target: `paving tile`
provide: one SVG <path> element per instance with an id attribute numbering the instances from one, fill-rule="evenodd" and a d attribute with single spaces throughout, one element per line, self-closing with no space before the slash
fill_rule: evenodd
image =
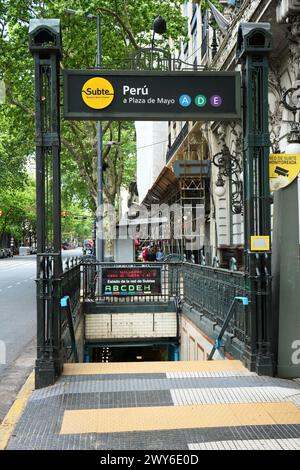
<path id="1" fill-rule="evenodd" d="M 260 439 L 262 440 L 251 440 L 223 441 L 215 441 L 211 442 L 199 443 L 188 444 L 189 450 L 300 450 L 300 439 L 283 439 L 279 440 L 271 439 L 266 440 Z"/>
<path id="2" fill-rule="evenodd" d="M 112 374 L 109 367 L 105 367 L 105 373 L 97 373 L 98 366 L 89 374 L 75 375 L 70 373 L 61 377 L 55 385 L 39 390 L 34 391 L 9 442 L 8 449 L 109 450 L 133 449 L 148 450 L 226 449 L 271 449 L 290 450 L 299 449 L 300 427 L 297 423 L 300 406 L 300 385 L 297 381 L 257 376 L 239 365 L 238 361 L 212 361 L 220 363 L 215 365 L 199 363 L 157 364 L 114 366 Z M 121 416 L 127 409 L 134 410 L 131 416 L 139 417 L 141 424 L 135 430 L 129 424 L 126 432 L 120 432 L 121 427 L 117 425 L 113 432 L 87 432 L 60 434 L 65 414 L 70 413 L 104 412 L 108 417 L 113 409 Z M 255 419 L 249 420 L 249 410 L 233 414 L 229 420 L 229 406 L 234 408 L 240 406 L 253 409 L 259 414 L 259 407 L 269 406 L 272 410 L 272 419 L 266 421 Z M 196 409 L 208 406 L 214 410 L 208 418 L 206 427 L 202 412 L 198 421 L 194 419 Z M 143 429 L 144 412 L 153 421 L 153 414 L 157 413 L 157 429 Z M 192 428 L 184 420 L 191 418 L 195 421 Z M 167 415 L 173 417 L 170 422 L 171 430 L 166 423 Z M 218 422 L 218 426 L 212 427 L 213 421 Z M 71 366 L 69 372 L 77 369 Z"/>
<path id="3" fill-rule="evenodd" d="M 194 405 L 201 404 L 224 403 L 236 403 L 279 402 L 290 401 L 290 397 L 294 395 L 293 389 L 287 388 L 274 387 L 270 386 L 264 388 L 248 387 L 230 388 L 232 387 L 222 388 L 210 388 L 176 389 L 172 389 L 171 393 L 174 405 Z"/>

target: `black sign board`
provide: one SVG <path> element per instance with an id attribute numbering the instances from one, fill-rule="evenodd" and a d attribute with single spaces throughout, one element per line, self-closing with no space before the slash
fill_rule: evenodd
<path id="1" fill-rule="evenodd" d="M 157 295 L 161 294 L 161 267 L 144 266 L 139 267 L 108 267 L 102 268 L 102 296 L 116 296 L 139 295 Z"/>
<path id="2" fill-rule="evenodd" d="M 114 71 L 91 69 L 93 70 L 64 70 L 64 115 L 65 119 L 90 120 L 156 120 L 160 121 L 169 120 L 199 120 L 204 121 L 234 119 L 239 119 L 241 111 L 240 96 L 240 74 L 236 72 L 168 72 Z"/>

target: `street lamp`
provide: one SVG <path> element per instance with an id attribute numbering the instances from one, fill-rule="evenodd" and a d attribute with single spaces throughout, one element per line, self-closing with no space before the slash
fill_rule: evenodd
<path id="1" fill-rule="evenodd" d="M 97 212 L 102 209 L 103 202 L 102 179 L 102 124 L 100 120 L 97 123 L 97 207 Z M 98 261 L 102 262 L 104 259 L 103 227 L 103 218 L 101 214 L 98 221 L 98 236 L 96 236 L 96 243 L 94 247 L 95 253 Z M 91 21 L 95 19 L 97 20 L 97 53 L 96 68 L 100 69 L 102 64 L 101 55 L 101 15 L 99 14 L 95 15 L 91 14 L 87 14 L 86 17 Z M 76 15 L 77 11 L 69 9 L 66 9 L 65 12 L 71 15 Z M 97 226 L 97 215 L 95 221 L 95 226 Z"/>
<path id="2" fill-rule="evenodd" d="M 153 34 L 151 44 L 151 70 L 153 67 L 153 58 L 154 42 L 155 34 L 159 34 L 161 35 L 165 33 L 166 31 L 166 22 L 164 18 L 160 15 L 156 15 L 156 16 L 153 23 Z"/>
<path id="3" fill-rule="evenodd" d="M 218 177 L 216 182 L 215 185 L 215 193 L 217 197 L 223 197 L 225 194 L 226 190 L 225 186 L 225 182 L 222 178 L 222 177 L 219 172 L 218 175 Z"/>
<path id="4" fill-rule="evenodd" d="M 213 164 L 218 168 L 218 175 L 217 180 L 215 184 L 215 194 L 219 197 L 224 196 L 226 191 L 225 188 L 225 184 L 224 177 L 228 177 L 230 181 L 230 187 L 231 209 L 233 213 L 238 214 L 242 213 L 242 185 L 243 178 L 241 165 L 238 156 L 231 154 L 227 146 L 224 144 L 222 151 L 214 155 L 212 159 Z"/>

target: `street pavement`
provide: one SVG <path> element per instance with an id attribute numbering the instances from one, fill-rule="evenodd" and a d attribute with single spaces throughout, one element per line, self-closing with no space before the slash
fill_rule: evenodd
<path id="1" fill-rule="evenodd" d="M 121 451 L 140 450 L 146 454 L 150 450 L 159 450 L 154 456 L 153 464 L 160 464 L 161 451 L 183 450 L 181 457 L 187 457 L 186 452 L 190 450 L 194 455 L 203 450 L 300 450 L 300 385 L 290 380 L 261 376 L 249 371 L 237 360 L 198 361 L 177 361 L 65 364 L 63 374 L 54 385 L 27 393 L 28 401 L 6 447 L 7 439 L 2 446 L 10 450 L 76 450 Z M 188 464 L 192 461 L 180 460 L 177 464 Z M 164 454 L 168 458 L 175 456 Z M 192 463 L 201 463 L 200 459 Z"/>
<path id="2" fill-rule="evenodd" d="M 12 259 L 0 259 L 0 423 L 3 418 L 8 406 L 11 402 L 15 393 L 19 390 L 27 376 L 34 366 L 35 356 L 36 316 L 35 282 L 36 272 L 36 255 L 28 256 L 16 256 Z M 63 259 L 73 256 L 80 256 L 82 253 L 82 249 L 76 249 L 62 252 Z"/>
<path id="3" fill-rule="evenodd" d="M 12 259 L 0 259 L 0 340 L 4 342 L 6 349 L 6 364 L 0 364 L 0 377 L 2 371 L 18 357 L 24 348 L 33 338 L 35 331 L 35 290 L 36 256 L 27 256 L 25 257 L 16 257 Z"/>

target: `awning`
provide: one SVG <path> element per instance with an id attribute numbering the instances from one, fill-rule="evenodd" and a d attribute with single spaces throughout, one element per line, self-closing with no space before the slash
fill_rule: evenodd
<path id="1" fill-rule="evenodd" d="M 161 204 L 166 197 L 168 193 L 170 193 L 171 188 L 177 187 L 178 180 L 173 172 L 169 168 L 165 166 L 150 189 L 149 189 L 147 194 L 142 202 L 142 204 L 148 207 L 154 204 Z"/>
<path id="2" fill-rule="evenodd" d="M 222 32 L 227 32 L 227 31 L 229 27 L 230 23 L 220 11 L 208 0 L 208 4 L 217 23 Z"/>

